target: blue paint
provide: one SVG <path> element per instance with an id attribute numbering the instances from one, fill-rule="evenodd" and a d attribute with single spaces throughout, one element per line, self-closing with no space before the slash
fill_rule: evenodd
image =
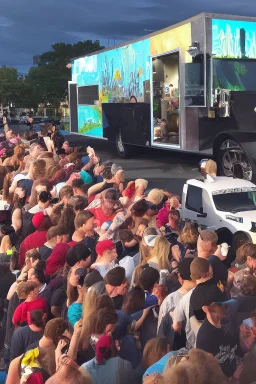
<path id="1" fill-rule="evenodd" d="M 242 58 L 241 48 L 240 31 L 244 29 L 245 35 L 245 56 L 248 58 L 256 58 L 256 22 L 232 20 L 212 19 L 212 54 L 217 57 L 226 58 Z"/>

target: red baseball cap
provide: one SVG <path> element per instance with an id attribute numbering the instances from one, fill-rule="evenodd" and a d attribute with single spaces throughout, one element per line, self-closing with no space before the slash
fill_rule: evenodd
<path id="1" fill-rule="evenodd" d="M 113 248 L 117 248 L 116 247 L 114 242 L 110 240 L 105 240 L 98 242 L 96 246 L 96 253 L 101 256 L 105 251 L 115 249 Z"/>
<path id="2" fill-rule="evenodd" d="M 32 223 L 35 228 L 38 228 L 43 220 L 45 216 L 43 212 L 39 212 L 35 214 L 32 219 Z"/>

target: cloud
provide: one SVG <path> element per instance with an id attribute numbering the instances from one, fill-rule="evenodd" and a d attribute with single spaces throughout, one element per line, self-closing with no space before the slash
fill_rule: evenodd
<path id="1" fill-rule="evenodd" d="M 152 31 L 161 29 L 202 12 L 210 12 L 247 15 L 256 14 L 256 5 L 255 0 L 234 0 L 230 2 L 224 2 L 220 0 L 178 0 L 131 0 L 127 1 L 107 0 L 95 0 L 90 2 L 82 0 L 63 0 L 59 1 L 47 0 L 38 0 L 31 2 L 24 0 L 1 0 L 0 32 L 1 40 L 1 48 L 0 65 L 11 65 L 23 70 L 28 69 L 32 64 L 33 56 L 49 50 L 52 44 L 62 41 L 70 43 L 88 39 L 99 39 L 103 45 L 107 45 L 110 39 L 110 44 L 122 42 L 140 37 L 147 34 L 145 30 Z"/>

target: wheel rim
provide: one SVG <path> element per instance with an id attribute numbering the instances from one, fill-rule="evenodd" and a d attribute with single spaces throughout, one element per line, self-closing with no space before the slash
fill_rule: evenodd
<path id="1" fill-rule="evenodd" d="M 117 145 L 120 152 L 124 152 L 124 147 L 122 141 L 121 133 L 119 132 L 117 141 Z"/>
<path id="2" fill-rule="evenodd" d="M 244 179 L 251 181 L 253 172 L 252 169 L 250 162 L 239 145 L 234 141 L 232 140 L 227 140 L 222 143 L 220 149 L 225 152 L 222 158 L 222 168 L 225 175 L 226 176 L 233 176 L 233 168 L 235 164 L 239 164 L 242 168 L 244 176 Z"/>

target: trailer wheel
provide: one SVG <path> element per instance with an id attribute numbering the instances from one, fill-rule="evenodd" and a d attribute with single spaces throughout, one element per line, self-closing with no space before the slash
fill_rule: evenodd
<path id="1" fill-rule="evenodd" d="M 240 145 L 232 138 L 227 138 L 221 142 L 217 151 L 217 159 L 219 171 L 220 175 L 225 176 L 232 177 L 234 174 L 234 169 L 235 167 L 237 172 L 241 173 L 241 177 L 249 181 L 252 181 L 254 172 L 253 166 L 248 156 L 244 152 Z"/>
<path id="2" fill-rule="evenodd" d="M 116 136 L 116 147 L 118 154 L 121 158 L 128 158 L 130 154 L 130 147 L 127 145 L 123 143 L 122 138 L 121 131 L 119 131 Z"/>

